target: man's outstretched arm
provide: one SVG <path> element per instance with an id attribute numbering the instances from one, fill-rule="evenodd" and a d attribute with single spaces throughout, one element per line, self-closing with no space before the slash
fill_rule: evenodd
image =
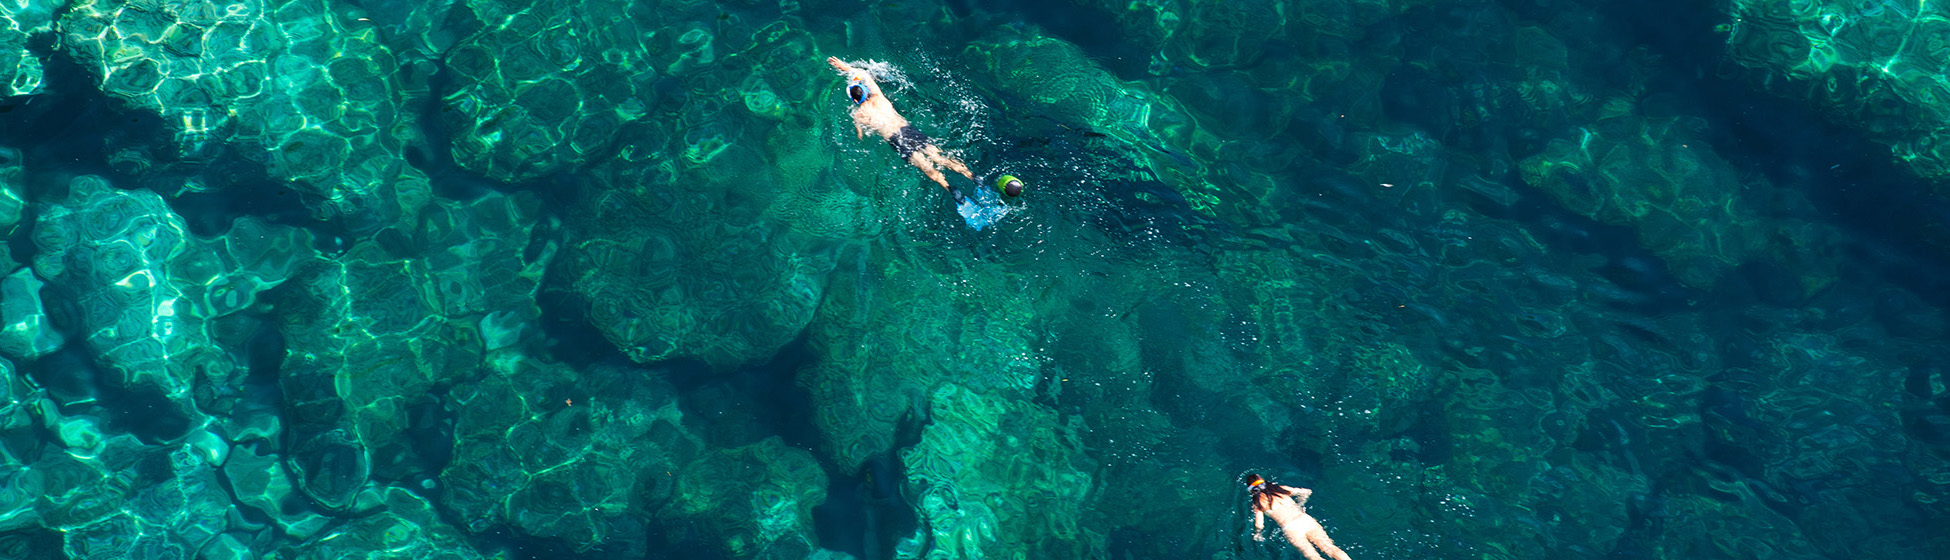
<path id="1" fill-rule="evenodd" d="M 847 64 L 836 57 L 829 56 L 827 62 L 835 69 L 843 73 L 851 70 L 852 68 Z"/>

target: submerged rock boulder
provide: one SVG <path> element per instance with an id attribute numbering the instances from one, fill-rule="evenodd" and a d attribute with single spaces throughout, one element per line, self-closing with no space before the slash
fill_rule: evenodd
<path id="1" fill-rule="evenodd" d="M 779 438 L 773 437 L 745 446 L 710 451 L 677 473 L 673 499 L 664 509 L 664 519 L 673 524 L 696 523 L 719 550 L 733 557 L 770 559 L 805 558 L 815 551 L 818 541 L 812 522 L 812 508 L 826 499 L 827 478 L 810 452 L 785 446 Z"/>
<path id="2" fill-rule="evenodd" d="M 29 41 L 51 30 L 55 12 L 66 4 L 66 0 L 25 0 L 16 2 L 0 3 L 0 98 L 33 95 L 42 92 L 45 79 L 43 66 L 46 53 L 38 53 L 29 48 Z"/>
<path id="3" fill-rule="evenodd" d="M 313 0 L 169 3 L 120 0 L 80 0 L 64 11 L 59 26 L 64 50 L 98 79 L 103 92 L 131 108 L 157 114 L 174 133 L 181 154 L 205 158 L 223 143 L 264 164 L 271 174 L 310 196 L 315 212 L 362 231 L 410 220 L 432 196 L 425 175 L 404 160 L 408 147 L 419 140 L 412 99 L 423 91 L 427 66 L 400 59 L 380 39 L 380 30 L 348 6 Z"/>

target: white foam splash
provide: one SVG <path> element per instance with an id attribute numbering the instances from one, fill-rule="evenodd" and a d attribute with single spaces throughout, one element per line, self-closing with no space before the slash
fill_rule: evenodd
<path id="1" fill-rule="evenodd" d="M 880 84 L 883 90 L 901 91 L 913 86 L 912 82 L 903 70 L 889 62 L 874 60 L 848 61 L 849 66 L 865 70 Z M 889 84 L 897 87 L 888 88 Z"/>

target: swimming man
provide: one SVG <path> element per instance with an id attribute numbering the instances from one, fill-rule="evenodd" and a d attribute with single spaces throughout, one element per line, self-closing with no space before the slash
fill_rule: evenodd
<path id="1" fill-rule="evenodd" d="M 917 130 L 895 110 L 890 100 L 885 97 L 869 72 L 851 66 L 835 57 L 828 57 L 827 62 L 847 78 L 846 93 L 855 106 L 851 112 L 857 138 L 863 138 L 865 132 L 871 130 L 887 141 L 900 156 L 950 192 L 959 204 L 965 197 L 956 189 L 950 186 L 940 168 L 945 167 L 971 179 L 973 175 L 963 163 L 946 155 L 926 136 Z"/>
<path id="2" fill-rule="evenodd" d="M 1256 474 L 1249 473 L 1244 481 L 1251 497 L 1254 516 L 1255 540 L 1262 540 L 1264 518 L 1270 516 L 1280 525 L 1288 541 L 1309 560 L 1323 560 L 1315 546 L 1336 560 L 1349 560 L 1347 554 L 1336 546 L 1326 534 L 1319 522 L 1305 511 L 1304 506 L 1313 491 L 1305 488 L 1297 488 L 1271 483 Z"/>

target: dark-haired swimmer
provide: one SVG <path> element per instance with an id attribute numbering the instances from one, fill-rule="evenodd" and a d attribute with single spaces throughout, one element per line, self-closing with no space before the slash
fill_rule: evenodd
<path id="1" fill-rule="evenodd" d="M 1271 483 L 1256 474 L 1248 473 L 1244 481 L 1250 494 L 1254 516 L 1255 540 L 1264 540 L 1262 534 L 1265 517 L 1271 516 L 1282 529 L 1288 541 L 1309 560 L 1323 560 L 1315 546 L 1335 560 L 1349 560 L 1347 554 L 1336 546 L 1316 519 L 1305 512 L 1304 505 L 1313 492 L 1309 489 L 1292 487 Z"/>
<path id="2" fill-rule="evenodd" d="M 870 73 L 863 69 L 853 67 L 835 57 L 829 57 L 826 62 L 847 77 L 845 92 L 855 105 L 851 113 L 857 137 L 863 138 L 866 131 L 873 131 L 887 141 L 901 157 L 951 193 L 959 204 L 965 197 L 956 189 L 950 186 L 940 168 L 945 167 L 971 179 L 973 175 L 963 163 L 945 154 L 895 110 L 890 100 L 885 97 Z"/>

